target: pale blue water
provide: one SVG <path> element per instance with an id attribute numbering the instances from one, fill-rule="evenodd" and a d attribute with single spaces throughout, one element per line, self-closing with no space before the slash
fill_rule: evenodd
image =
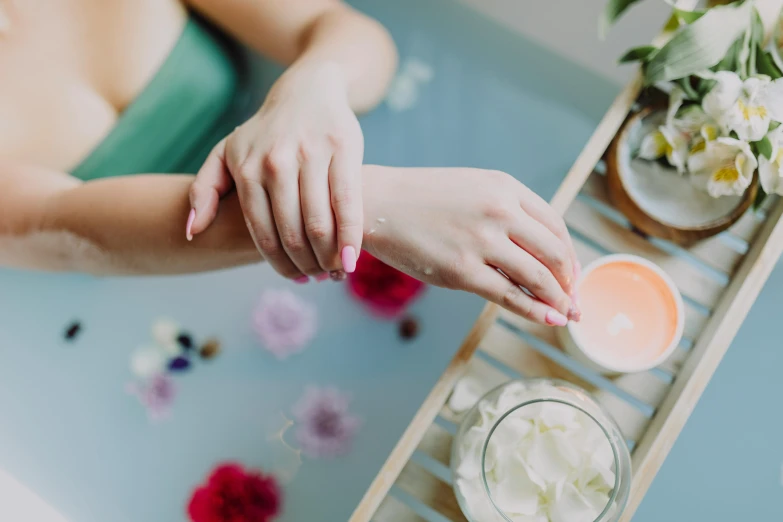
<path id="1" fill-rule="evenodd" d="M 465 294 L 432 289 L 414 308 L 423 328 L 418 338 L 409 344 L 398 341 L 395 324 L 371 319 L 345 295 L 344 287 L 329 283 L 300 287 L 281 281 L 263 266 L 198 276 L 170 278 L 110 279 L 0 271 L 0 468 L 10 472 L 73 522 L 184 522 L 184 507 L 192 489 L 215 463 L 234 459 L 251 466 L 272 467 L 278 451 L 265 439 L 308 384 L 333 385 L 354 395 L 353 411 L 364 420 L 352 452 L 339 460 L 306 460 L 293 481 L 285 487 L 285 521 L 345 521 L 482 308 L 482 300 Z M 413 56 L 433 66 L 434 80 L 422 89 L 415 109 L 395 114 L 383 106 L 363 119 L 367 162 L 395 165 L 462 165 L 506 170 L 549 199 L 616 92 L 616 87 L 446 0 L 359 0 L 354 4 L 383 20 L 393 31 L 403 59 Z M 780 450 L 782 419 L 771 378 L 783 362 L 783 353 L 773 340 L 777 293 L 767 289 L 735 346 L 644 503 L 636 521 L 737 520 L 737 514 L 766 514 L 758 520 L 781 520 Z M 149 341 L 149 324 L 157 317 L 170 316 L 198 336 L 215 335 L 223 341 L 225 354 L 177 380 L 181 391 L 169 420 L 153 425 L 123 388 L 130 378 L 129 355 L 138 344 Z M 319 306 L 321 329 L 308 351 L 281 363 L 259 349 L 249 327 L 249 309 L 265 288 L 288 288 Z M 61 340 L 63 327 L 75 317 L 84 323 L 84 333 L 71 345 Z M 730 483 L 742 492 L 741 498 L 724 494 Z M 781 275 L 777 272 L 768 286 L 781 289 Z M 741 469 L 744 481 L 728 480 Z"/>

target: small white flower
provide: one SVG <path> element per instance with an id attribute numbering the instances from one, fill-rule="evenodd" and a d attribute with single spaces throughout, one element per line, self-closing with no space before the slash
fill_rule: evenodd
<path id="1" fill-rule="evenodd" d="M 703 99 L 703 108 L 705 113 L 717 121 L 726 133 L 734 131 L 740 140 L 751 141 L 759 141 L 767 132 L 772 119 L 779 121 L 783 118 L 783 84 L 780 80 L 772 81 L 766 76 L 750 77 L 743 82 L 736 73 L 728 71 L 716 72 L 713 78 L 717 83 Z"/>
<path id="2" fill-rule="evenodd" d="M 722 137 L 707 143 L 703 151 L 690 156 L 688 163 L 688 168 L 693 175 L 705 179 L 708 193 L 713 197 L 718 197 L 726 195 L 742 195 L 752 181 L 753 174 L 757 166 L 757 162 L 747 142 L 731 138 Z"/>
<path id="3" fill-rule="evenodd" d="M 164 354 L 160 348 L 153 346 L 143 346 L 136 349 L 131 357 L 131 369 L 135 376 L 141 379 L 147 379 L 159 374 L 164 373 L 166 368 L 167 360 Z"/>
<path id="4" fill-rule="evenodd" d="M 180 332 L 179 325 L 170 319 L 162 318 L 155 321 L 152 326 L 151 331 L 153 340 L 168 354 L 172 356 L 178 355 L 181 351 L 177 339 Z"/>
<path id="5" fill-rule="evenodd" d="M 643 138 L 640 146 L 639 157 L 648 160 L 657 160 L 665 155 L 669 163 L 676 168 L 679 173 L 684 173 L 689 149 L 689 136 L 682 132 L 672 126 L 665 125 L 661 125 L 657 130 L 652 132 Z"/>
<path id="6" fill-rule="evenodd" d="M 768 134 L 767 137 L 772 145 L 772 154 L 770 159 L 766 158 L 762 153 L 759 157 L 759 170 L 760 182 L 763 189 L 767 194 L 773 194 L 783 195 L 783 125 Z"/>

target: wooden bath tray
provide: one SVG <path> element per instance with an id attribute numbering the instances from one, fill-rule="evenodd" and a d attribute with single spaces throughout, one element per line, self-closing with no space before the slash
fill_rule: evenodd
<path id="1" fill-rule="evenodd" d="M 460 419 L 445 404 L 457 380 L 467 372 L 478 378 L 486 391 L 511 378 L 549 376 L 570 380 L 589 389 L 617 420 L 632 452 L 633 477 L 630 501 L 621 521 L 629 522 L 783 250 L 783 201 L 771 197 L 762 212 L 746 214 L 726 232 L 687 249 L 636 234 L 608 200 L 601 157 L 632 108 L 641 88 L 641 80 L 637 78 L 619 95 L 595 131 L 552 200 L 553 207 L 565 216 L 583 266 L 599 256 L 611 253 L 632 253 L 654 261 L 672 277 L 684 297 L 686 312 L 684 339 L 670 359 L 653 371 L 608 379 L 588 370 L 560 350 L 554 331 L 528 322 L 489 303 L 454 358 L 427 397 L 351 517 L 350 522 L 465 522 L 452 490 L 449 465 L 452 438 Z"/>

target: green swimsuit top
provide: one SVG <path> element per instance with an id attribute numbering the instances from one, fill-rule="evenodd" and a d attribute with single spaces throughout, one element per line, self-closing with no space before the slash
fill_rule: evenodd
<path id="1" fill-rule="evenodd" d="M 195 173 L 215 144 L 238 125 L 247 103 L 247 97 L 242 95 L 244 65 L 238 49 L 220 35 L 197 20 L 190 18 L 174 48 L 154 77 L 142 92 L 122 114 L 109 134 L 71 174 L 83 180 L 142 173 Z"/>

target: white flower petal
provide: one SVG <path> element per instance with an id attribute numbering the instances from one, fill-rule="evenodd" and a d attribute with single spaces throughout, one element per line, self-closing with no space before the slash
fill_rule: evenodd
<path id="1" fill-rule="evenodd" d="M 679 86 L 675 86 L 670 93 L 669 102 L 666 119 L 666 125 L 669 126 L 673 125 L 674 119 L 677 113 L 682 105 L 685 98 L 685 93 Z"/>
<path id="2" fill-rule="evenodd" d="M 520 464 L 511 461 L 506 463 L 499 463 L 501 479 L 498 483 L 493 485 L 491 493 L 496 505 L 505 513 L 516 513 L 526 515 L 534 515 L 539 509 L 539 494 L 542 490 L 531 478 Z M 517 461 L 521 458 L 517 455 L 512 458 Z"/>
<path id="3" fill-rule="evenodd" d="M 765 88 L 763 92 L 760 96 L 760 101 L 766 108 L 772 119 L 779 122 L 783 122 L 783 78 L 770 82 Z"/>
<path id="4" fill-rule="evenodd" d="M 569 466 L 567 462 L 560 453 L 557 441 L 551 432 L 548 432 L 539 434 L 533 438 L 533 441 L 529 447 L 526 455 L 522 456 L 526 459 L 532 470 L 543 478 L 546 482 L 556 482 L 567 477 L 569 473 Z"/>
<path id="5" fill-rule="evenodd" d="M 648 160 L 656 160 L 662 157 L 666 154 L 667 147 L 667 143 L 666 139 L 660 131 L 656 130 L 645 136 L 642 140 L 639 151 L 638 156 L 643 159 Z"/>
<path id="6" fill-rule="evenodd" d="M 723 123 L 724 116 L 729 109 L 734 106 L 742 91 L 743 84 L 741 79 L 736 73 L 728 71 L 720 71 L 716 73 L 714 78 L 717 82 L 709 92 L 704 97 L 702 104 L 705 113 L 720 123 Z"/>
<path id="7" fill-rule="evenodd" d="M 783 195 L 783 170 L 780 163 L 776 159 L 772 161 L 762 155 L 759 159 L 759 175 L 761 185 L 765 193 Z"/>
<path id="8" fill-rule="evenodd" d="M 158 347 L 144 346 L 135 350 L 131 357 L 131 370 L 136 376 L 142 379 L 147 379 L 164 372 L 166 367 L 166 357 Z"/>
<path id="9" fill-rule="evenodd" d="M 461 413 L 470 409 L 476 404 L 483 394 L 481 383 L 475 378 L 468 374 L 457 381 L 448 402 L 449 408 L 456 413 Z"/>
<path id="10" fill-rule="evenodd" d="M 550 506 L 549 517 L 552 522 L 594 522 L 603 509 L 596 511 L 595 507 L 572 485 L 568 483 L 564 485 L 562 494 L 556 503 Z"/>

